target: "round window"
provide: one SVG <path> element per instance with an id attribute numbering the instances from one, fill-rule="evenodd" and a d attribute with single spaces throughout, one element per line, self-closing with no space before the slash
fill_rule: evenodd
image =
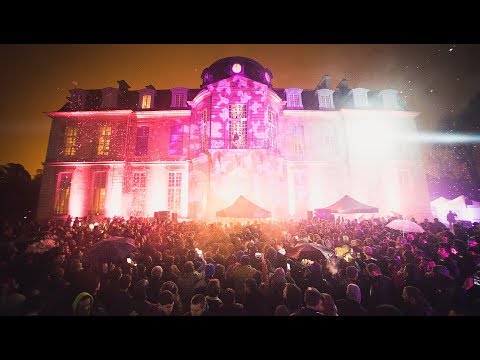
<path id="1" fill-rule="evenodd" d="M 241 72 L 242 68 L 242 66 L 240 64 L 236 63 L 232 66 L 232 71 L 237 74 Z"/>

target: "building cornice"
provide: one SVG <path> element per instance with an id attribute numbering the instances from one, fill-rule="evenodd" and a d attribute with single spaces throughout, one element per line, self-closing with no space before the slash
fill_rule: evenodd
<path id="1" fill-rule="evenodd" d="M 179 116 L 190 116 L 191 114 L 191 110 L 189 109 L 187 110 L 170 110 L 148 111 L 139 111 L 135 112 L 136 117 L 139 118 L 156 118 L 160 117 Z"/>
<path id="2" fill-rule="evenodd" d="M 356 113 L 363 114 L 368 111 L 373 113 L 380 114 L 384 114 L 389 113 L 397 115 L 402 115 L 415 117 L 419 115 L 419 112 L 408 111 L 402 110 L 378 109 L 348 109 L 326 110 L 318 110 L 287 109 L 283 110 L 283 115 L 292 115 L 299 116 L 297 115 L 309 116 L 313 116 L 317 115 L 322 114 L 322 115 L 330 113 L 334 114 L 335 113 Z"/>
<path id="3" fill-rule="evenodd" d="M 129 115 L 134 112 L 131 110 L 104 110 L 102 111 L 81 111 L 63 112 L 59 111 L 53 112 L 46 112 L 45 114 L 53 118 L 54 117 L 85 117 L 108 116 L 116 116 Z"/>

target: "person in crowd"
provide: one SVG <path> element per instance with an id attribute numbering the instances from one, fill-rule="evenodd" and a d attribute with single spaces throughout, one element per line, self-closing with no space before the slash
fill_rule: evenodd
<path id="1" fill-rule="evenodd" d="M 190 306 L 190 301 L 194 295 L 195 285 L 202 277 L 202 274 L 197 272 L 194 267 L 193 261 L 186 261 L 183 266 L 183 271 L 179 278 L 179 282 L 178 285 L 183 307 L 187 310 Z"/>
<path id="2" fill-rule="evenodd" d="M 163 285 L 164 281 L 162 278 L 163 274 L 163 268 L 159 265 L 152 267 L 149 283 L 149 286 L 147 290 L 147 294 L 150 301 L 154 302 L 158 302 L 156 298 L 160 291 L 161 286 Z"/>
<path id="3" fill-rule="evenodd" d="M 286 308 L 287 307 L 289 314 L 291 314 L 297 311 L 302 307 L 303 303 L 303 299 L 302 292 L 300 288 L 293 283 L 287 283 L 283 291 L 283 295 Z M 276 309 L 278 311 L 278 305 Z"/>
<path id="4" fill-rule="evenodd" d="M 148 286 L 148 280 L 142 279 L 137 282 L 134 287 L 133 292 L 133 301 L 134 315 L 139 316 L 161 316 L 162 312 L 159 305 L 149 302 L 146 293 Z"/>
<path id="5" fill-rule="evenodd" d="M 231 276 L 236 294 L 241 298 L 243 298 L 245 293 L 245 284 L 246 280 L 254 277 L 257 270 L 250 265 L 250 257 L 247 255 L 243 255 L 240 261 L 240 265 L 233 272 Z"/>
<path id="6" fill-rule="evenodd" d="M 432 316 L 432 308 L 421 292 L 417 287 L 411 286 L 405 286 L 402 293 L 402 297 L 404 305 L 403 308 L 403 314 L 407 316 Z"/>
<path id="7" fill-rule="evenodd" d="M 127 316 L 131 314 L 134 309 L 133 304 L 133 299 L 129 292 L 129 290 L 131 283 L 131 276 L 128 274 L 123 274 L 119 281 L 119 288 L 117 292 L 110 298 L 111 302 L 106 303 L 106 306 L 108 314 L 114 316 Z"/>
<path id="8" fill-rule="evenodd" d="M 258 284 L 256 280 L 252 278 L 248 278 L 245 282 L 244 308 L 247 312 L 249 316 L 262 316 L 266 315 L 266 300 L 264 295 L 260 292 L 258 288 Z"/>
<path id="9" fill-rule="evenodd" d="M 338 312 L 334 299 L 330 294 L 326 293 L 321 293 L 320 300 L 321 298 L 320 305 L 320 311 L 323 315 L 328 316 L 338 316 Z"/>
<path id="10" fill-rule="evenodd" d="M 305 306 L 300 309 L 292 314 L 290 316 L 324 316 L 320 311 L 322 307 L 321 293 L 315 288 L 310 287 L 306 289 L 304 297 Z"/>
<path id="11" fill-rule="evenodd" d="M 222 305 L 222 301 L 219 297 L 220 291 L 221 290 L 220 281 L 217 279 L 210 279 L 206 289 L 206 294 L 207 304 L 208 308 L 212 314 L 218 314 L 218 311 L 221 305 Z"/>
<path id="12" fill-rule="evenodd" d="M 86 292 L 82 292 L 76 296 L 74 301 L 72 305 L 72 311 L 73 316 L 90 316 L 91 309 L 93 304 L 93 296 Z"/>
<path id="13" fill-rule="evenodd" d="M 160 290 L 160 292 L 167 290 L 171 292 L 173 294 L 174 300 L 174 306 L 172 311 L 172 315 L 176 316 L 180 316 L 184 314 L 182 302 L 180 297 L 178 287 L 175 282 L 171 281 L 165 281 L 162 286 Z"/>
<path id="14" fill-rule="evenodd" d="M 159 292 L 158 298 L 158 302 L 162 317 L 163 316 L 172 316 L 174 305 L 175 300 L 174 296 L 172 292 L 168 290 L 164 290 Z"/>
<path id="15" fill-rule="evenodd" d="M 368 308 L 372 310 L 376 308 L 379 305 L 385 304 L 389 304 L 393 305 L 394 301 L 394 288 L 392 280 L 388 276 L 383 275 L 378 265 L 370 262 L 367 266 L 367 271 L 369 275 L 370 279 L 370 287 L 369 296 L 367 300 Z"/>
<path id="16" fill-rule="evenodd" d="M 209 315 L 208 313 L 207 302 L 206 297 L 202 294 L 196 294 L 191 298 L 190 305 L 190 310 L 189 312 L 184 315 L 186 316 L 205 316 Z"/>
<path id="17" fill-rule="evenodd" d="M 227 288 L 224 292 L 220 294 L 220 296 L 222 303 L 218 309 L 218 316 L 244 316 L 248 314 L 244 309 L 243 304 L 236 302 L 236 296 L 235 291 L 231 288 Z"/>
<path id="18" fill-rule="evenodd" d="M 359 286 L 353 283 L 347 285 L 345 298 L 341 299 L 336 302 L 339 316 L 364 316 L 369 315 L 367 311 L 361 304 L 361 290 Z"/>
<path id="19" fill-rule="evenodd" d="M 290 316 L 291 314 L 287 306 L 285 305 L 278 305 L 276 309 L 275 310 L 274 316 Z"/>
<path id="20" fill-rule="evenodd" d="M 455 222 L 456 218 L 458 215 L 450 210 L 449 211 L 447 215 L 447 220 L 449 224 L 449 229 L 452 230 L 453 230 L 453 225 Z"/>

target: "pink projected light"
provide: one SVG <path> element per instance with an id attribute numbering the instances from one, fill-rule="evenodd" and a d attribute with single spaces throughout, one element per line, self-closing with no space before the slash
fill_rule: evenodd
<path id="1" fill-rule="evenodd" d="M 85 205 L 86 189 L 85 184 L 86 178 L 86 173 L 85 168 L 77 168 L 73 175 L 71 187 L 71 193 L 69 201 L 69 214 L 73 217 L 80 217 L 85 216 Z"/>

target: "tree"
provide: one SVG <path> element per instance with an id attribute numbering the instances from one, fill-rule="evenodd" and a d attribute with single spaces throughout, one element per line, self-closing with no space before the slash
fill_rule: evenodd
<path id="1" fill-rule="evenodd" d="M 474 142 L 467 142 L 463 143 L 441 144 L 433 144 L 432 151 L 429 160 L 433 171 L 429 172 L 430 178 L 429 180 L 433 188 L 436 183 L 438 189 L 446 188 L 447 184 L 454 188 L 449 189 L 450 196 L 448 193 L 436 194 L 438 196 L 454 197 L 462 194 L 476 199 L 480 199 L 480 173 L 479 169 L 480 161 L 480 147 Z M 480 135 L 480 124 L 477 119 L 480 119 L 480 93 L 472 98 L 465 109 L 461 113 L 457 114 L 450 113 L 441 120 L 437 128 L 441 132 L 448 134 Z"/>
<path id="2" fill-rule="evenodd" d="M 34 217 L 37 205 L 42 173 L 42 170 L 37 170 L 34 180 L 26 169 L 21 164 L 11 163 L 0 165 L 0 197 L 2 200 L 0 203 L 0 218 L 13 221 Z"/>

